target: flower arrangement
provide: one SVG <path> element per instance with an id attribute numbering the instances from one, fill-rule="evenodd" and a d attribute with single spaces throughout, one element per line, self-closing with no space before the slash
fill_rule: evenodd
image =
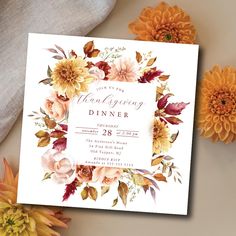
<path id="1" fill-rule="evenodd" d="M 137 52 L 133 57 L 124 57 L 123 54 L 126 50 L 125 47 L 97 49 L 93 41 L 89 41 L 83 47 L 83 53 L 78 53 L 74 49 L 66 53 L 60 46 L 56 45 L 52 48 L 47 49 L 52 55 L 57 62 L 52 65 L 48 65 L 47 72 L 47 78 L 38 82 L 51 87 L 51 91 L 38 111 L 34 111 L 29 116 L 36 120 L 35 124 L 40 129 L 34 134 L 37 138 L 37 144 L 39 148 L 45 148 L 45 151 L 41 158 L 42 167 L 44 171 L 43 181 L 53 181 L 57 184 L 61 184 L 65 186 L 65 192 L 62 197 L 62 201 L 66 201 L 77 191 L 83 200 L 90 199 L 95 201 L 100 197 L 109 193 L 110 188 L 117 189 L 117 197 L 109 204 L 115 207 L 119 200 L 125 205 L 134 200 L 135 196 L 142 190 L 146 193 L 151 195 L 155 201 L 156 192 L 159 190 L 158 181 L 168 182 L 172 177 L 173 181 L 181 183 L 181 175 L 174 163 L 174 158 L 168 155 L 167 153 L 177 138 L 179 133 L 173 133 L 171 127 L 177 126 L 183 122 L 179 117 L 188 104 L 183 102 L 169 103 L 170 98 L 175 96 L 168 90 L 168 80 L 170 76 L 165 74 L 158 67 L 156 63 L 156 57 L 152 57 L 152 52 Z M 100 80 L 136 83 L 153 83 L 157 86 L 156 99 L 156 108 L 153 129 L 153 156 L 149 170 L 89 166 L 72 164 L 67 156 L 66 152 L 68 121 L 69 112 L 68 107 L 73 98 L 83 92 L 87 91 L 91 82 Z"/>
<path id="2" fill-rule="evenodd" d="M 35 235 L 42 236 L 59 236 L 60 234 L 55 231 L 54 227 L 59 227 L 66 228 L 69 218 L 64 217 L 61 211 L 51 210 L 47 208 L 43 207 L 34 207 L 21 205 L 16 203 L 17 188 L 18 180 L 18 175 L 14 176 L 11 168 L 6 160 L 4 158 L 4 163 L 5 171 L 3 179 L 0 180 L 0 235 L 4 235 L 8 236 L 13 235 L 27 235 L 31 236 Z"/>

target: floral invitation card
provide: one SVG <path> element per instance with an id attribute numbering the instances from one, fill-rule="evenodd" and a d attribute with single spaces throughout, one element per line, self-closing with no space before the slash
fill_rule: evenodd
<path id="1" fill-rule="evenodd" d="M 192 45 L 112 39 L 36 34 L 29 34 L 25 89 L 18 195 L 18 203 L 63 206 L 103 209 L 175 214 L 187 215 L 188 195 L 194 112 L 198 51 L 198 45 Z"/>

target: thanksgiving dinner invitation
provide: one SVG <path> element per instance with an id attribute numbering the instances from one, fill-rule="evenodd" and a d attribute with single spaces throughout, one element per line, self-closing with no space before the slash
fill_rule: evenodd
<path id="1" fill-rule="evenodd" d="M 37 34 L 29 34 L 22 133 L 18 195 L 18 203 L 63 206 L 103 209 L 175 214 L 187 215 L 187 210 L 194 112 L 198 51 L 198 45 L 192 45 L 113 39 Z"/>

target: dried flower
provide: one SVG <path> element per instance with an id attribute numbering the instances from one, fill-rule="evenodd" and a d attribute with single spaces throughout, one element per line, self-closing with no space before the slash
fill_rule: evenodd
<path id="1" fill-rule="evenodd" d="M 131 32 L 137 35 L 136 39 L 140 40 L 153 41 L 165 42 L 180 43 L 187 43 L 191 44 L 195 42 L 196 35 L 196 31 L 193 25 L 190 20 L 190 18 L 182 9 L 177 6 L 169 6 L 166 2 L 161 2 L 158 6 L 153 8 L 149 7 L 143 9 L 138 19 L 128 25 Z"/>
<path id="2" fill-rule="evenodd" d="M 157 154 L 158 154 L 162 152 L 167 152 L 171 146 L 171 140 L 170 136 L 169 129 L 166 124 L 165 122 L 158 120 L 160 119 L 155 119 L 154 123 L 153 134 L 153 152 Z"/>
<path id="3" fill-rule="evenodd" d="M 118 58 L 111 66 L 110 73 L 108 76 L 109 80 L 119 81 L 128 82 L 133 82 L 137 81 L 138 75 L 138 66 L 136 62 L 131 60 L 130 58 Z"/>
<path id="4" fill-rule="evenodd" d="M 88 166 L 82 165 L 78 165 L 76 168 L 76 173 L 79 180 L 79 181 L 83 183 L 84 182 L 88 182 L 92 180 L 92 173 L 95 168 L 94 166 Z"/>
<path id="5" fill-rule="evenodd" d="M 34 236 L 36 235 L 41 236 L 59 236 L 60 234 L 53 229 L 54 226 L 66 228 L 67 226 L 68 218 L 64 218 L 61 213 L 47 209 L 48 208 L 38 207 L 24 206 L 16 203 L 17 186 L 18 180 L 18 175 L 14 176 L 11 168 L 6 160 L 4 158 L 5 173 L 3 178 L 0 182 L 0 235 L 11 236 L 25 235 Z"/>
<path id="6" fill-rule="evenodd" d="M 75 178 L 71 183 L 67 184 L 66 185 L 65 193 L 64 193 L 63 197 L 63 201 L 67 200 L 70 196 L 71 194 L 72 196 L 75 192 L 77 188 L 80 184 L 77 178 Z"/>
<path id="7" fill-rule="evenodd" d="M 52 82 L 52 84 L 56 92 L 60 95 L 67 96 L 65 97 L 71 98 L 75 96 L 80 94 L 80 92 L 85 92 L 89 88 L 87 88 L 89 83 L 92 82 L 93 78 L 89 73 L 87 66 L 87 62 L 80 57 L 75 58 L 73 57 L 74 58 L 60 60 L 56 65 L 54 69 L 51 74 Z"/>
<path id="8" fill-rule="evenodd" d="M 199 88 L 199 92 L 198 123 L 198 127 L 202 136 L 210 138 L 214 141 L 222 141 L 227 144 L 236 140 L 236 69 L 232 67 L 228 66 L 223 68 L 223 69 L 219 66 L 214 66 L 211 70 L 205 73 L 203 78 L 200 82 Z"/>

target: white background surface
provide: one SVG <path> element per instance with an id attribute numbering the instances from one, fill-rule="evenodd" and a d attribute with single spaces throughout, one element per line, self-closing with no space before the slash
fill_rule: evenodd
<path id="1" fill-rule="evenodd" d="M 235 143 L 227 145 L 220 143 L 214 144 L 209 141 L 199 137 L 197 132 L 195 132 L 195 139 L 193 147 L 193 154 L 191 176 L 189 209 L 190 213 L 187 217 L 152 214 L 89 210 L 85 209 L 66 209 L 65 213 L 72 218 L 69 229 L 62 232 L 62 236 L 90 236 L 94 234 L 98 236 L 143 235 L 155 236 L 158 235 L 174 235 L 181 236 L 185 235 L 198 236 L 220 236 L 224 235 L 231 236 L 235 236 L 235 229 L 236 189 L 235 185 L 236 175 L 236 147 Z M 211 68 L 214 64 L 229 65 L 236 66 L 235 50 L 235 46 L 236 29 L 235 25 L 236 17 L 235 12 L 236 2 L 232 0 L 223 1 L 219 0 L 196 1 L 178 0 L 168 2 L 172 4 L 176 4 L 182 7 L 190 14 L 198 32 L 198 41 L 200 44 L 200 50 L 199 79 L 202 75 L 203 71 Z M 157 0 L 150 0 L 146 1 L 138 0 L 118 0 L 117 4 L 114 10 L 107 20 L 90 34 L 91 36 L 102 37 L 127 38 L 134 38 L 128 33 L 127 26 L 128 22 L 132 20 L 138 16 L 142 8 L 149 5 L 153 6 L 157 4 Z M 7 138 L 0 146 L 0 155 L 7 157 L 11 165 L 17 170 L 18 168 L 21 125 L 21 116 Z"/>

